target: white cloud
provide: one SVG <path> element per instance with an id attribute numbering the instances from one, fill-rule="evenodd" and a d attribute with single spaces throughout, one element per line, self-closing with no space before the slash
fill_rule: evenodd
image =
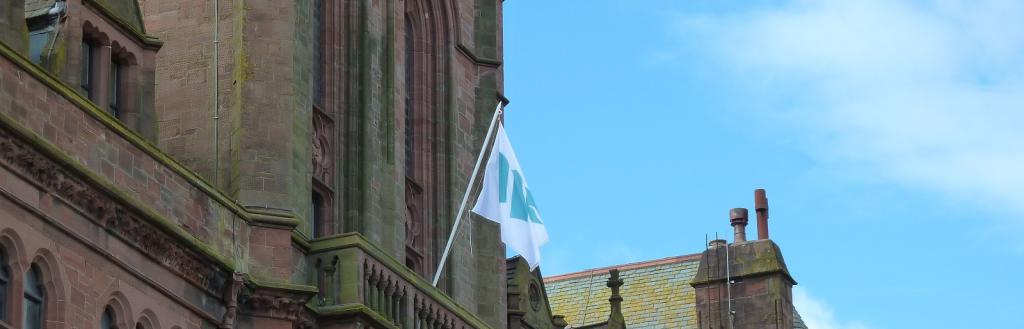
<path id="1" fill-rule="evenodd" d="M 833 309 L 828 305 L 822 301 L 814 298 L 807 293 L 805 289 L 798 286 L 793 288 L 793 303 L 808 329 L 867 329 L 868 327 L 859 323 L 842 323 L 835 319 Z"/>
<path id="2" fill-rule="evenodd" d="M 720 16 L 682 17 L 680 27 L 684 36 L 710 50 L 718 61 L 751 87 L 762 88 L 788 106 L 764 114 L 784 118 L 804 130 L 816 144 L 808 148 L 824 162 L 847 171 L 897 182 L 913 188 L 942 193 L 952 200 L 971 202 L 1010 216 L 1019 227 L 1024 228 L 1024 169 L 1024 73 L 1024 1 L 935 0 L 914 3 L 876 0 L 793 1 L 779 6 Z"/>

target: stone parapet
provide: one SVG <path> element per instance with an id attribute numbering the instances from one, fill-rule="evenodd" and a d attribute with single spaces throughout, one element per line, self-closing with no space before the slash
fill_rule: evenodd
<path id="1" fill-rule="evenodd" d="M 455 329 L 477 328 L 482 329 L 491 327 L 417 274 L 399 263 L 358 233 L 349 233 L 328 238 L 315 240 L 310 243 L 309 257 L 307 261 L 315 267 L 315 280 L 320 291 L 311 304 L 321 321 L 333 321 L 340 316 L 350 317 L 357 313 L 368 321 L 385 328 L 434 328 L 438 326 Z"/>

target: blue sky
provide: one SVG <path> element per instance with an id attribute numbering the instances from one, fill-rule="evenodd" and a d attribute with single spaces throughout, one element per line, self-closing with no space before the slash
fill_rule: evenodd
<path id="1" fill-rule="evenodd" d="M 728 209 L 753 206 L 753 189 L 766 187 L 771 207 L 771 235 L 784 251 L 787 263 L 799 284 L 795 291 L 797 306 L 813 328 L 1024 328 L 1022 286 L 1015 280 L 1024 269 L 1024 95 L 1024 3 L 1013 1 L 851 1 L 569 0 L 547 1 L 514 0 L 504 2 L 506 93 L 512 102 L 506 115 L 507 129 L 552 238 L 543 250 L 542 270 L 548 275 L 702 251 L 705 234 L 729 235 Z"/>

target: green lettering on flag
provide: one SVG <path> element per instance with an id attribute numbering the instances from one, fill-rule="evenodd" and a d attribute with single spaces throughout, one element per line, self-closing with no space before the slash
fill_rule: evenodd
<path id="1" fill-rule="evenodd" d="M 528 188 L 524 188 L 522 174 L 516 170 L 510 170 L 510 166 L 508 161 L 504 154 L 499 153 L 499 202 L 503 203 L 509 202 L 508 189 L 508 177 L 511 173 L 513 177 L 511 208 L 511 218 L 542 224 L 531 193 Z"/>
<path id="2" fill-rule="evenodd" d="M 499 202 L 503 203 L 507 202 L 508 198 L 507 192 L 508 180 L 509 162 L 505 156 L 506 155 L 499 153 Z"/>

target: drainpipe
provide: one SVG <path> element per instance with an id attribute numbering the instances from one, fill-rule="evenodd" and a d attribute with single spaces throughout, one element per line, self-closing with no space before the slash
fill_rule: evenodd
<path id="1" fill-rule="evenodd" d="M 213 111 L 213 136 L 214 158 L 214 164 L 213 181 L 215 187 L 220 187 L 219 176 L 219 164 L 220 160 L 219 149 L 219 99 L 218 95 L 219 79 L 219 0 L 213 0 L 213 33 L 212 66 L 212 73 L 213 79 L 211 82 L 211 92 Z"/>

